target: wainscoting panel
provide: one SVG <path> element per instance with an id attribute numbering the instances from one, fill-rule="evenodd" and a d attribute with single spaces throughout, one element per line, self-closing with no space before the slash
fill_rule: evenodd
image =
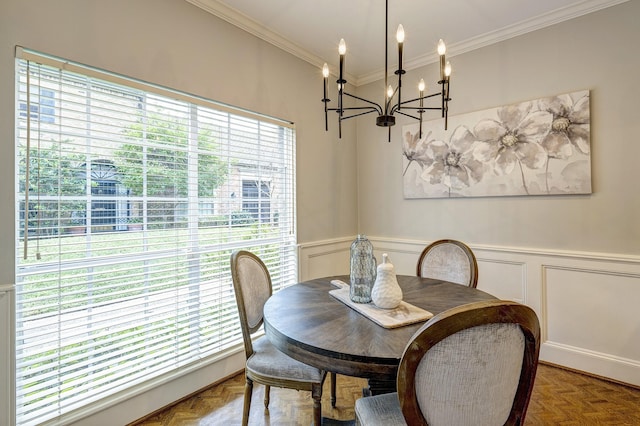
<path id="1" fill-rule="evenodd" d="M 298 253 L 299 264 L 298 265 L 298 276 L 301 281 L 327 276 L 342 275 L 349 274 L 350 266 L 350 251 L 351 239 L 342 239 L 340 240 L 328 240 L 302 245 L 299 246 Z"/>
<path id="2" fill-rule="evenodd" d="M 640 292 L 639 277 L 619 275 L 608 272 L 586 271 L 545 267 L 545 302 L 546 317 L 549 324 L 554 324 L 547 331 L 547 341 L 586 349 L 590 351 L 602 353 L 612 352 L 623 358 L 640 360 L 640 328 L 633 329 L 629 327 L 638 316 L 640 309 Z M 600 338 L 594 339 L 594 335 Z"/>
<path id="3" fill-rule="evenodd" d="M 502 299 L 514 300 L 532 307 L 538 315 L 542 332 L 541 360 L 640 387 L 640 315 L 637 314 L 640 300 L 640 256 L 599 253 L 578 252 L 478 245 L 471 245 L 479 264 L 478 288 Z M 300 280 L 323 276 L 349 273 L 349 247 L 355 237 L 300 245 L 299 252 Z M 417 259 L 425 246 L 432 241 L 402 240 L 368 236 L 372 243 L 377 260 L 387 252 L 398 274 L 415 275 Z"/>
<path id="4" fill-rule="evenodd" d="M 521 303 L 525 303 L 526 277 L 526 263 L 492 259 L 482 259 L 477 259 L 478 263 L 478 270 L 479 282 L 477 288 L 502 299 L 511 300 Z"/>
<path id="5" fill-rule="evenodd" d="M 638 312 L 640 297 L 640 275 L 622 272 L 613 267 L 607 270 L 593 269 L 594 265 L 584 269 L 572 267 L 566 268 L 555 266 L 543 266 L 543 303 L 547 327 L 544 349 L 545 356 L 552 362 L 562 365 L 569 363 L 574 368 L 635 385 L 640 385 L 640 323 Z"/>

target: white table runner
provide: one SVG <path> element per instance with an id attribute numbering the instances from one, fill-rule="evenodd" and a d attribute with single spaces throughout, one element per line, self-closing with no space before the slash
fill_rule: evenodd
<path id="1" fill-rule="evenodd" d="M 432 313 L 403 301 L 399 306 L 393 309 L 383 309 L 376 306 L 372 303 L 355 303 L 351 301 L 349 294 L 349 289 L 348 285 L 341 285 L 334 283 L 336 285 L 340 285 L 338 289 L 328 291 L 330 295 L 384 328 L 394 328 L 425 321 L 433 317 Z"/>

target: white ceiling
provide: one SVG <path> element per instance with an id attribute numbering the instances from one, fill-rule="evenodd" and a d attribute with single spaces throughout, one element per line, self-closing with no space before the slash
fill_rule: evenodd
<path id="1" fill-rule="evenodd" d="M 385 19 L 385 1 L 379 0 L 185 0 L 319 67 L 326 61 L 335 72 L 338 62 L 337 48 L 340 38 L 344 38 L 347 46 L 345 65 L 348 82 L 358 85 L 382 78 L 384 67 Z M 398 24 L 402 23 L 406 36 L 404 45 L 403 68 L 408 70 L 434 62 L 438 59 L 435 51 L 438 39 L 443 38 L 447 45 L 447 58 L 569 19 L 624 2 L 629 0 L 389 0 L 388 40 L 390 69 L 397 64 L 395 34 Z M 455 58 L 452 63 L 455 69 Z"/>

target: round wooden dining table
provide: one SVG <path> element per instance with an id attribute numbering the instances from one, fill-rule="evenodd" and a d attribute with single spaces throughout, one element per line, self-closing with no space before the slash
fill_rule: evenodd
<path id="1" fill-rule="evenodd" d="M 280 350 L 295 359 L 325 371 L 368 379 L 370 393 L 375 394 L 394 391 L 397 370 L 405 347 L 415 332 L 423 325 L 424 321 L 395 328 L 384 328 L 328 293 L 336 288 L 330 281 L 337 280 L 349 283 L 349 276 L 333 276 L 305 281 L 278 291 L 269 298 L 264 307 L 264 325 L 266 336 Z M 403 292 L 403 301 L 430 312 L 435 315 L 448 309 L 472 302 L 497 299 L 492 295 L 470 287 L 434 279 L 397 275 L 398 280 Z"/>

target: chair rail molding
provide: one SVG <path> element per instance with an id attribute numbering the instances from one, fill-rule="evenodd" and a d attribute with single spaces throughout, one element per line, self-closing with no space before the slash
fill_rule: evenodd
<path id="1" fill-rule="evenodd" d="M 478 262 L 479 271 L 478 288 L 500 298 L 524 303 L 535 310 L 540 320 L 542 334 L 540 360 L 640 387 L 640 349 L 637 332 L 640 328 L 640 318 L 637 314 L 637 302 L 640 298 L 640 256 L 624 254 L 471 244 L 465 241 L 473 250 Z M 354 237 L 299 244 L 299 277 L 304 280 L 330 275 L 349 275 L 349 250 Z M 380 259 L 383 252 L 388 254 L 399 274 L 414 275 L 418 258 L 423 248 L 433 241 L 398 239 L 367 235 L 374 247 L 375 256 Z"/>

